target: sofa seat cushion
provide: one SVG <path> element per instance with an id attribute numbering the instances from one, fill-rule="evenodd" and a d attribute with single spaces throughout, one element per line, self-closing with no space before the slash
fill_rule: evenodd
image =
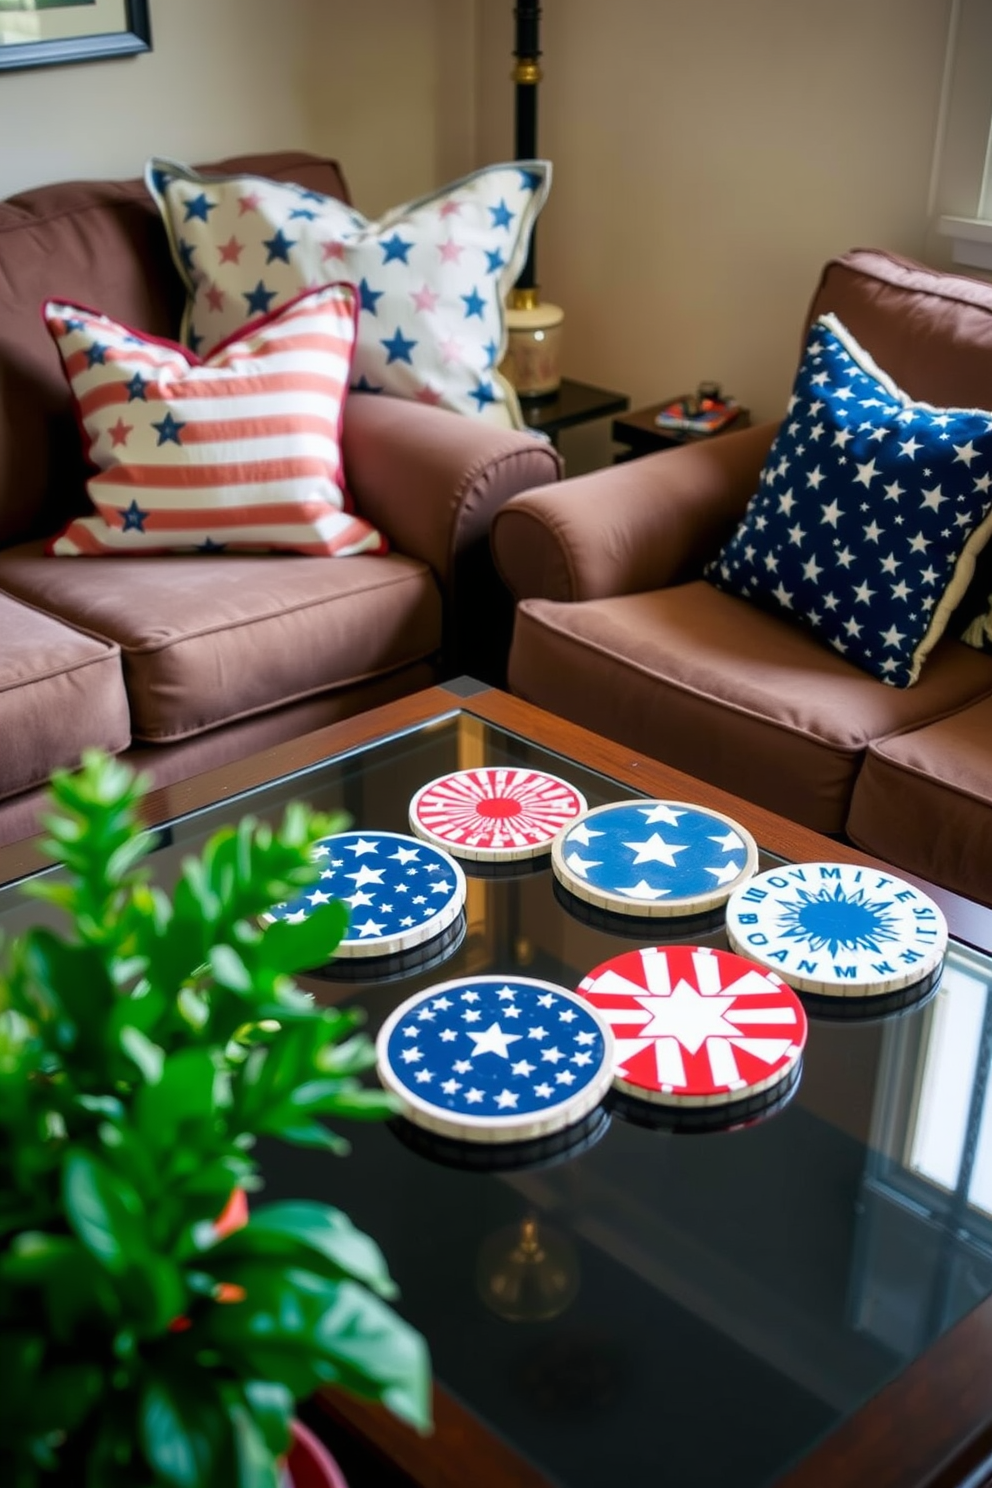
<path id="1" fill-rule="evenodd" d="M 43 555 L 41 544 L 26 544 L 0 552 L 0 589 L 120 646 L 134 738 L 149 742 L 172 741 L 312 695 L 378 676 L 433 655 L 441 643 L 441 600 L 428 566 L 400 555 L 337 558 L 228 556 L 92 557 L 68 564 Z"/>
<path id="2" fill-rule="evenodd" d="M 985 698 L 962 711 L 918 729 L 875 742 L 870 748 L 855 786 L 848 823 L 848 834 L 858 846 L 898 867 L 938 883 L 969 898 L 992 906 L 992 774 L 988 743 L 992 735 L 992 698 Z"/>
<path id="3" fill-rule="evenodd" d="M 76 766 L 83 748 L 100 747 L 113 754 L 126 749 L 130 742 L 129 714 L 118 646 L 79 632 L 36 610 L 0 593 L 0 737 L 3 757 L 0 797 L 11 796 L 43 783 L 55 768 Z"/>
<path id="4" fill-rule="evenodd" d="M 819 644 L 812 635 L 700 580 L 668 589 L 579 603 L 525 600 L 518 608 L 509 668 L 510 688 L 526 699 L 821 832 L 839 834 L 844 829 L 855 777 L 867 747 L 877 738 L 944 717 L 974 699 L 992 694 L 992 660 L 953 640 L 938 644 L 918 684 L 909 690 L 887 687 Z"/>

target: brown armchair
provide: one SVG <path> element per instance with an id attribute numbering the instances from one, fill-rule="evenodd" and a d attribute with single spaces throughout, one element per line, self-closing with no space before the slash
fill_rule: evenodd
<path id="1" fill-rule="evenodd" d="M 498 569 L 518 602 L 508 676 L 510 690 L 537 704 L 825 833 L 847 837 L 881 857 L 966 894 L 992 903 L 992 659 L 955 639 L 961 627 L 949 627 L 911 688 L 888 687 L 822 644 L 812 633 L 711 585 L 702 576 L 704 563 L 717 554 L 747 508 L 778 427 L 770 423 L 619 465 L 512 498 L 495 517 L 491 539 Z M 826 265 L 806 320 L 831 310 L 909 396 L 945 406 L 992 408 L 992 286 L 936 271 L 880 251 L 854 250 Z"/>

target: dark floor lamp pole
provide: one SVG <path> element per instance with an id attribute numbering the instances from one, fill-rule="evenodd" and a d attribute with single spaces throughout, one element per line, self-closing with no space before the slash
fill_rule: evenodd
<path id="1" fill-rule="evenodd" d="M 526 260 L 513 288 L 508 292 L 506 309 L 507 353 L 500 369 L 522 399 L 544 399 L 556 396 L 561 381 L 560 364 L 563 313 L 561 307 L 541 302 L 536 275 L 536 231 L 532 229 Z M 541 6 L 537 0 L 518 0 L 514 7 L 515 31 L 513 80 L 515 91 L 515 158 L 519 163 L 538 159 L 537 140 L 538 86 L 542 79 L 540 37 Z"/>
<path id="2" fill-rule="evenodd" d="M 531 160 L 537 158 L 537 120 L 538 86 L 542 77 L 540 65 L 540 27 L 541 7 L 537 0 L 519 0 L 514 9 L 515 23 L 514 55 L 516 60 L 512 76 L 515 88 L 515 130 L 514 147 L 516 160 Z M 507 302 L 514 309 L 533 309 L 538 303 L 536 275 L 536 230 L 531 236 L 527 259 Z"/>

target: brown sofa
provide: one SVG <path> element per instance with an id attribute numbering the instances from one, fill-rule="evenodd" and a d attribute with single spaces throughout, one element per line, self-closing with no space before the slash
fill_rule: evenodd
<path id="1" fill-rule="evenodd" d="M 972 898 L 992 905 L 992 658 L 957 640 L 967 616 L 985 608 L 992 588 L 992 571 L 980 562 L 966 599 L 911 688 L 887 687 L 821 644 L 807 631 L 710 585 L 700 573 L 734 529 L 754 491 L 777 426 L 767 424 L 564 481 L 557 489 L 518 494 L 497 514 L 491 535 L 498 567 L 519 602 L 509 665 L 510 689 L 529 700 L 823 832 L 847 839 L 885 860 Z M 992 285 L 931 270 L 883 252 L 856 249 L 826 265 L 807 318 L 832 310 L 906 393 L 938 405 L 992 408 Z"/>
<path id="2" fill-rule="evenodd" d="M 346 477 L 357 506 L 391 541 L 388 555 L 328 559 L 295 556 L 47 557 L 43 541 L 86 505 L 81 447 L 57 353 L 43 325 L 39 306 L 48 295 L 84 303 L 140 330 L 176 338 L 184 295 L 156 212 L 141 180 L 63 183 L 23 193 L 0 205 L 0 843 L 33 831 L 40 788 L 54 767 L 74 765 L 84 747 L 99 745 L 148 769 L 159 785 L 175 781 L 429 684 L 442 675 L 473 672 L 499 680 L 509 638 L 510 608 L 492 567 L 487 534 L 493 513 L 512 493 L 559 478 L 558 456 L 528 434 L 500 431 L 469 418 L 395 399 L 352 393 L 346 402 L 343 437 Z M 254 172 L 348 200 L 347 187 L 336 163 L 303 153 L 284 152 L 222 161 L 212 169 Z"/>

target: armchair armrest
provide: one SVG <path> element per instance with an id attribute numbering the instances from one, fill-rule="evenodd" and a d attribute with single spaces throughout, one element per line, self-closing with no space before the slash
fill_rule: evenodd
<path id="1" fill-rule="evenodd" d="M 386 535 L 394 549 L 430 564 L 444 592 L 451 589 L 461 559 L 480 543 L 487 544 L 493 515 L 514 493 L 560 479 L 561 459 L 550 445 L 518 431 L 501 430 L 467 416 L 392 397 L 351 393 L 346 401 L 343 430 L 343 451 L 346 479 L 360 513 Z"/>
<path id="2" fill-rule="evenodd" d="M 383 532 L 395 550 L 429 564 L 437 580 L 444 604 L 444 669 L 447 675 L 465 672 L 498 684 L 503 683 L 513 615 L 512 599 L 496 573 L 490 546 L 490 530 L 494 515 L 515 493 L 561 479 L 562 462 L 551 445 L 524 432 L 499 429 L 470 417 L 391 397 L 352 393 L 346 400 L 343 425 L 343 452 L 346 480 L 359 512 Z"/>
<path id="3" fill-rule="evenodd" d="M 534 597 L 573 601 L 644 591 L 683 581 L 697 573 L 706 559 L 715 554 L 734 528 L 758 486 L 759 476 L 778 426 L 767 424 L 650 455 L 565 481 L 557 489 L 522 492 L 501 509 L 493 522 L 492 541 L 496 566 L 517 600 Z"/>

